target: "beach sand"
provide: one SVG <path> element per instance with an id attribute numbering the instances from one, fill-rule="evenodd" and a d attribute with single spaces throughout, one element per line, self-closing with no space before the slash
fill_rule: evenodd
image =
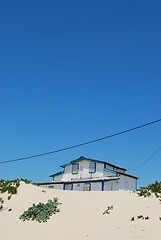
<path id="1" fill-rule="evenodd" d="M 53 239 L 62 240 L 78 240 L 82 239 L 95 240 L 108 240 L 106 239 L 119 240 L 144 239 L 149 240 L 161 240 L 161 222 L 158 217 L 161 217 L 161 205 L 159 201 L 156 197 L 143 198 L 138 196 L 136 193 L 128 191 L 106 192 L 80 192 L 64 191 L 41 188 L 30 184 L 26 184 L 22 182 L 17 194 L 12 196 L 10 200 L 7 199 L 7 193 L 0 194 L 0 197 L 3 197 L 5 201 L 4 208 L 0 212 L 0 240 L 17 240 L 21 239 L 26 240 L 49 240 Z M 60 212 L 52 216 L 47 223 L 40 223 L 33 221 L 28 221 L 22 222 L 18 217 L 34 203 L 36 204 L 42 202 L 46 203 L 48 199 L 52 199 L 57 196 L 62 204 L 59 206 Z M 110 214 L 102 214 L 109 206 L 113 206 L 113 210 L 110 210 Z M 149 216 L 148 220 L 137 219 L 137 215 Z M 130 221 L 133 216 L 136 221 Z M 45 189 L 45 193 L 41 191 Z M 8 211 L 12 207 L 12 211 Z"/>

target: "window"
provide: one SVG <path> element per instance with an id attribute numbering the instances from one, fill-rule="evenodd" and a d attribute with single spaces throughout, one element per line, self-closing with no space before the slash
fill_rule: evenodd
<path id="1" fill-rule="evenodd" d="M 65 190 L 72 190 L 72 184 L 65 184 Z"/>
<path id="2" fill-rule="evenodd" d="M 94 162 L 89 162 L 89 173 L 95 173 L 96 171 L 96 163 Z"/>
<path id="3" fill-rule="evenodd" d="M 83 191 L 90 191 L 91 189 L 90 183 L 84 183 Z"/>
<path id="4" fill-rule="evenodd" d="M 52 186 L 53 185 L 49 186 L 48 187 L 48 188 L 53 189 L 54 189 L 54 185 Z"/>
<path id="5" fill-rule="evenodd" d="M 78 163 L 74 163 L 73 165 L 72 163 L 72 172 L 73 174 L 77 174 L 79 170 L 79 164 Z"/>

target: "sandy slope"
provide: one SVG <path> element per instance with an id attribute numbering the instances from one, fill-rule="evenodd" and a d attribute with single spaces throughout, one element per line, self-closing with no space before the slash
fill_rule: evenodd
<path id="1" fill-rule="evenodd" d="M 10 199 L 5 201 L 4 210 L 0 212 L 0 239 L 5 240 L 17 240 L 21 239 L 26 240 L 47 240 L 51 239 L 66 240 L 86 239 L 91 240 L 103 240 L 107 239 L 126 240 L 136 239 L 161 240 L 161 222 L 158 217 L 161 216 L 161 205 L 155 197 L 146 198 L 146 199 L 138 197 L 135 193 L 125 191 L 113 192 L 74 192 L 45 189 L 46 193 L 41 192 L 44 189 L 31 185 L 27 185 L 22 182 L 18 192 L 19 193 Z M 33 204 L 31 203 L 45 202 L 49 199 L 53 199 L 53 197 L 58 197 L 62 205 L 60 206 L 61 212 L 51 217 L 51 218 L 47 223 L 29 222 L 22 222 L 18 217 Z M 113 209 L 109 215 L 107 214 L 103 215 L 104 210 L 113 204 Z M 149 216 L 150 220 L 138 220 L 136 216 L 141 214 L 144 216 Z M 135 221 L 131 223 L 131 217 L 135 216 Z M 6 194 L 0 194 L 0 197 L 6 198 Z M 7 208 L 12 208 L 13 210 L 9 213 Z"/>

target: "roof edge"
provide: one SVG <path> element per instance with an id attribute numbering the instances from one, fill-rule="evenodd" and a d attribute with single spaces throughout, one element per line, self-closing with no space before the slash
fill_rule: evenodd
<path id="1" fill-rule="evenodd" d="M 118 166 L 105 161 L 98 160 L 87 158 L 83 156 L 80 156 L 82 157 L 72 160 L 69 162 L 60 166 L 60 167 L 65 168 L 65 167 L 70 165 L 75 162 L 84 161 L 82 160 L 92 161 L 100 163 L 107 164 L 110 166 L 123 170 L 127 171 L 126 170 L 126 168 L 123 168 Z"/>

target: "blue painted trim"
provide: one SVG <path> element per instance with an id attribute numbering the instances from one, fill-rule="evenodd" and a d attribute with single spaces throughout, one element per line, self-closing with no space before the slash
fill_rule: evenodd
<path id="1" fill-rule="evenodd" d="M 104 161 L 96 160 L 88 158 L 81 156 L 80 158 L 70 161 L 70 162 L 60 166 L 63 168 L 69 165 L 70 165 L 74 162 L 77 162 L 85 160 L 94 162 L 98 163 L 97 162 L 99 163 L 108 164 L 109 166 L 124 170 L 126 171 L 126 169 L 124 168 L 119 167 L 112 164 Z"/>
<path id="2" fill-rule="evenodd" d="M 61 166 L 62 168 L 66 168 L 64 167 L 71 165 L 71 162 L 67 163 Z"/>
<path id="3" fill-rule="evenodd" d="M 73 189 L 73 183 L 64 183 L 63 186 L 63 190 L 65 190 L 65 185 L 67 184 L 71 185 L 71 192 Z"/>
<path id="4" fill-rule="evenodd" d="M 104 168 L 104 171 L 116 173 L 116 171 L 110 169 Z"/>
<path id="5" fill-rule="evenodd" d="M 49 176 L 50 177 L 52 177 L 63 174 L 65 172 L 62 171 L 60 172 L 58 172 Z"/>
<path id="6" fill-rule="evenodd" d="M 104 191 L 104 181 L 102 181 L 102 191 Z"/>

